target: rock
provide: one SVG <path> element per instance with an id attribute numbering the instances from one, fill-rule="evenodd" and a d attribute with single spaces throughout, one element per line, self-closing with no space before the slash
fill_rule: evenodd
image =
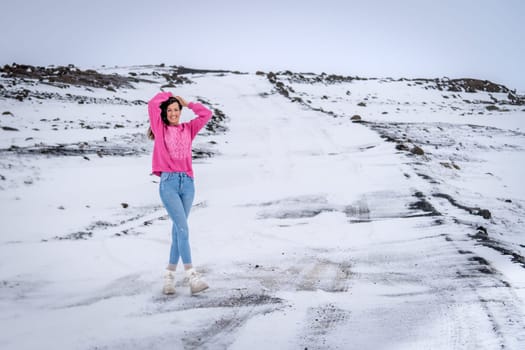
<path id="1" fill-rule="evenodd" d="M 411 150 L 410 148 L 410 152 L 417 155 L 424 155 L 424 150 L 417 146 L 414 146 Z"/>
<path id="2" fill-rule="evenodd" d="M 2 129 L 6 131 L 20 131 L 16 128 L 6 126 L 3 126 Z"/>
<path id="3" fill-rule="evenodd" d="M 262 71 L 256 71 L 256 75 L 260 75 L 263 76 L 266 74 Z"/>
<path id="4" fill-rule="evenodd" d="M 486 219 L 490 219 L 491 217 L 491 212 L 487 209 L 480 209 L 477 211 L 477 215 L 479 215 Z"/>
<path id="5" fill-rule="evenodd" d="M 123 208 L 128 208 L 129 206 L 129 204 L 124 202 L 122 202 L 121 205 Z"/>
<path id="6" fill-rule="evenodd" d="M 498 111 L 500 110 L 498 106 L 494 105 L 488 105 L 490 106 L 486 106 L 486 109 L 489 111 Z"/>
<path id="7" fill-rule="evenodd" d="M 366 103 L 365 102 L 361 102 L 356 105 L 363 107 L 366 107 Z"/>
<path id="8" fill-rule="evenodd" d="M 270 82 L 275 84 L 277 82 L 277 78 L 275 73 L 271 72 L 268 72 L 266 76 L 267 78 Z"/>
<path id="9" fill-rule="evenodd" d="M 171 82 L 167 84 L 161 86 L 161 89 L 171 88 L 175 88 L 176 86 Z"/>
<path id="10" fill-rule="evenodd" d="M 5 111 L 1 114 L 4 115 L 9 115 L 13 116 L 13 113 L 9 111 Z"/>
<path id="11" fill-rule="evenodd" d="M 398 150 L 403 151 L 409 151 L 408 145 L 407 147 L 405 144 L 397 144 L 395 148 Z"/>
<path id="12" fill-rule="evenodd" d="M 349 119 L 352 121 L 361 121 L 362 119 L 360 115 L 354 115 Z"/>

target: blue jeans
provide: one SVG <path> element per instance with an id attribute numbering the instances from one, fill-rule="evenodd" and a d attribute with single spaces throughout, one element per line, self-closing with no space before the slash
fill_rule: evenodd
<path id="1" fill-rule="evenodd" d="M 195 192 L 193 179 L 186 174 L 181 172 L 162 172 L 160 179 L 160 183 L 159 190 L 161 199 L 173 223 L 172 230 L 172 241 L 169 259 L 169 264 L 176 265 L 181 256 L 183 264 L 192 264 L 189 240 L 189 230 L 187 221 L 194 197 Z"/>

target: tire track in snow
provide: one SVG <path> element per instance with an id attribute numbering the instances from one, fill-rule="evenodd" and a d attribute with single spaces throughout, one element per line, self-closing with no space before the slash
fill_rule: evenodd
<path id="1" fill-rule="evenodd" d="M 472 263 L 467 260 L 442 237 L 447 228 L 438 224 L 438 234 L 434 234 L 436 222 L 433 218 L 415 219 L 407 218 L 407 223 L 401 227 L 407 232 L 390 232 L 389 222 L 395 222 L 397 217 L 383 215 L 383 222 L 370 222 L 370 229 L 378 241 L 368 240 L 364 246 L 352 246 L 352 276 L 343 272 L 337 275 L 337 263 L 320 260 L 312 262 L 294 259 L 277 259 L 274 266 L 238 273 L 231 278 L 245 282 L 257 281 L 271 292 L 292 291 L 307 293 L 342 291 L 329 294 L 350 298 L 350 302 L 338 299 L 341 304 L 348 303 L 357 310 L 346 314 L 349 308 L 336 305 L 336 310 L 344 310 L 345 322 L 338 318 L 339 311 L 326 318 L 336 320 L 337 328 L 344 327 L 343 331 L 336 333 L 321 333 L 322 343 L 312 342 L 313 346 L 337 347 L 337 339 L 345 339 L 347 333 L 357 337 L 356 347 L 371 348 L 374 343 L 365 338 L 358 339 L 370 329 L 378 332 L 376 345 L 384 345 L 390 337 L 397 344 L 414 342 L 425 347 L 455 348 L 459 345 L 471 344 L 482 347 L 487 339 L 493 344 L 504 344 L 498 334 L 485 334 L 471 325 L 480 314 L 479 298 L 456 273 L 459 265 L 460 270 L 472 268 Z M 304 157 L 314 163 L 330 145 L 311 143 L 312 148 L 321 147 L 321 151 L 305 152 L 298 144 L 282 142 L 284 149 L 276 147 L 288 133 L 274 133 L 267 125 L 273 122 L 270 115 L 262 126 L 257 118 L 251 120 L 252 128 L 262 132 L 258 135 L 273 144 L 262 156 L 257 148 L 253 149 L 255 155 L 264 161 L 268 184 L 286 178 L 274 168 L 293 163 L 297 168 L 304 164 L 296 157 Z M 302 131 L 314 140 L 326 138 L 326 134 L 314 132 L 312 111 L 302 111 L 295 107 L 295 114 L 282 113 L 281 118 L 296 118 L 303 123 L 293 125 L 289 132 Z M 304 333 L 315 328 L 313 315 L 325 309 L 313 298 L 304 319 Z M 364 195 L 358 214 L 369 215 L 379 198 Z M 344 170 L 358 172 L 356 179 L 369 169 L 362 157 Z M 290 176 L 304 175 L 295 179 L 302 180 L 309 175 L 296 168 Z M 477 321 L 483 329 L 491 329 L 488 315 L 486 320 Z M 261 113 L 271 113 L 279 110 L 279 105 L 267 110 L 258 106 Z M 423 328 L 429 322 L 436 323 L 437 332 Z M 268 103 L 282 104 L 271 96 L 264 100 Z M 277 202 L 281 198 L 294 198 L 292 194 L 272 198 Z M 442 339 L 435 336 L 440 332 L 448 334 Z M 316 259 L 316 251 L 311 251 L 311 258 Z M 480 280 L 487 281 L 486 276 L 480 275 Z M 286 160 L 281 152 L 290 157 Z M 407 179 L 407 186 L 413 180 Z M 469 311 L 462 315 L 464 308 Z M 312 120 L 304 118 L 307 114 Z M 352 288 L 347 288 L 351 281 Z"/>

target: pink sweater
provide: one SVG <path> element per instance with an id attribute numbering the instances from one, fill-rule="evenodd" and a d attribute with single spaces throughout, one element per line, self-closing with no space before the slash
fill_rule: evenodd
<path id="1" fill-rule="evenodd" d="M 163 172 L 183 172 L 193 178 L 192 159 L 192 142 L 199 131 L 211 118 L 212 112 L 200 103 L 189 102 L 188 106 L 198 117 L 186 123 L 181 123 L 176 126 L 168 126 L 164 124 L 161 118 L 160 104 L 172 96 L 172 92 L 160 92 L 151 99 L 148 104 L 148 109 L 151 128 L 155 136 L 152 163 L 152 173 L 158 176 Z"/>

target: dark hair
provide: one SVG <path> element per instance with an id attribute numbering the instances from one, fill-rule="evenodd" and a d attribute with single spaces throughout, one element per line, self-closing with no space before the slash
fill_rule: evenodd
<path id="1" fill-rule="evenodd" d="M 152 131 L 151 126 L 149 126 L 147 131 L 146 134 L 148 138 L 148 139 L 153 140 L 155 139 L 155 136 L 153 132 Z"/>
<path id="2" fill-rule="evenodd" d="M 170 125 L 168 120 L 167 117 L 167 110 L 168 106 L 174 103 L 178 104 L 180 110 L 182 110 L 182 105 L 180 101 L 174 97 L 169 97 L 168 99 L 164 101 L 160 104 L 161 114 L 161 118 L 165 125 Z"/>
<path id="3" fill-rule="evenodd" d="M 168 120 L 167 117 L 167 110 L 168 106 L 174 103 L 178 104 L 180 110 L 182 110 L 182 105 L 179 100 L 174 97 L 169 97 L 168 99 L 164 101 L 160 104 L 161 114 L 161 118 L 164 124 L 168 126 L 170 125 Z M 155 136 L 150 126 L 147 131 L 147 136 L 150 140 L 154 140 Z"/>

